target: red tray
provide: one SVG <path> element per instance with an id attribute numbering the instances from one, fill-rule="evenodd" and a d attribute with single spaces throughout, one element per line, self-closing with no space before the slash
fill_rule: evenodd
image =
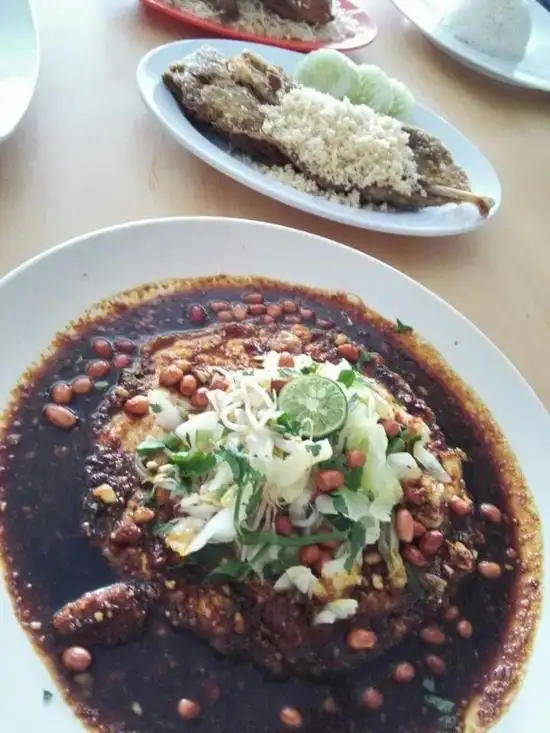
<path id="1" fill-rule="evenodd" d="M 357 49 L 371 43 L 376 37 L 378 30 L 374 21 L 358 6 L 354 0 L 337 0 L 337 5 L 342 9 L 353 15 L 360 25 L 355 34 L 341 41 L 311 41 L 279 39 L 254 34 L 236 30 L 213 21 L 198 17 L 191 12 L 168 6 L 160 0 L 141 0 L 142 4 L 147 8 L 166 15 L 183 24 L 205 30 L 210 34 L 258 43 L 262 43 L 300 52 L 308 52 L 320 48 L 333 48 L 341 51 Z"/>

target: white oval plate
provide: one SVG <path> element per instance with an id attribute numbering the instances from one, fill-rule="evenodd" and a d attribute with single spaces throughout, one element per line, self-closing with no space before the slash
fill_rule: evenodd
<path id="1" fill-rule="evenodd" d="M 487 76 L 513 85 L 550 92 L 550 12 L 535 0 L 528 0 L 532 19 L 532 27 L 531 36 L 523 59 L 519 63 L 498 59 L 486 54 L 455 38 L 439 26 L 448 8 L 452 7 L 454 0 L 393 0 L 394 5 L 436 45 L 449 55 L 471 68 Z"/>
<path id="2" fill-rule="evenodd" d="M 15 130 L 25 113 L 31 101 L 38 77 L 39 61 L 39 51 L 38 38 L 32 10 L 29 0 L 1 0 L 0 5 L 0 142 L 8 138 Z"/>
<path id="3" fill-rule="evenodd" d="M 283 203 L 318 216 L 357 227 L 396 234 L 418 236 L 438 236 L 458 234 L 474 229 L 486 221 L 472 204 L 432 207 L 416 212 L 387 213 L 354 208 L 298 191 L 255 169 L 237 157 L 230 154 L 227 142 L 214 133 L 205 133 L 187 119 L 162 81 L 162 74 L 171 63 L 207 44 L 227 56 L 234 55 L 245 49 L 251 50 L 292 74 L 302 55 L 288 50 L 233 40 L 202 39 L 177 42 L 162 46 L 148 53 L 139 64 L 137 72 L 138 85 L 145 104 L 174 139 L 208 164 L 245 185 Z M 455 161 L 465 169 L 471 180 L 472 190 L 482 195 L 492 197 L 496 202 L 490 216 L 495 214 L 501 202 L 501 190 L 498 178 L 491 165 L 474 145 L 447 122 L 420 105 L 415 105 L 413 123 L 440 138 L 451 152 Z"/>
<path id="4" fill-rule="evenodd" d="M 22 372 L 46 349 L 55 333 L 97 301 L 143 283 L 166 278 L 221 274 L 262 275 L 320 288 L 346 290 L 356 294 L 387 319 L 404 318 L 429 340 L 489 407 L 516 454 L 539 507 L 543 526 L 550 526 L 550 496 L 548 490 L 548 439 L 550 424 L 546 410 L 508 359 L 475 327 L 441 299 L 411 279 L 378 260 L 331 241 L 306 233 L 263 223 L 213 218 L 147 220 L 108 229 L 74 239 L 34 258 L 0 281 L 0 313 L 17 313 L 17 318 L 0 319 L 0 340 L 5 356 L 0 363 L 0 406 L 6 403 Z M 16 621 L 7 592 L 0 581 L 0 637 L 2 644 L 0 698 L 1 731 L 5 733 L 39 730 L 44 733 L 82 733 L 82 728 L 58 693 L 46 708 L 42 701 L 42 689 L 56 689 L 46 669 Z M 547 733 L 548 649 L 550 645 L 550 606 L 545 604 L 534 651 L 523 686 L 509 713 L 494 729 L 499 733 Z M 546 543 L 546 567 L 550 560 L 550 543 Z M 49 303 L 37 314 L 36 303 Z M 25 324 L 25 337 L 21 339 L 21 324 Z"/>

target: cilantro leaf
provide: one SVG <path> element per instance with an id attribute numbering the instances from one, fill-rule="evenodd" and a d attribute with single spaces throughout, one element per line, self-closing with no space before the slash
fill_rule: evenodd
<path id="1" fill-rule="evenodd" d="M 348 509 L 347 505 L 344 498 L 339 491 L 333 491 L 330 496 L 332 500 L 334 508 L 341 514 L 347 515 Z"/>
<path id="2" fill-rule="evenodd" d="M 174 433 L 172 433 L 165 437 L 163 441 L 165 448 L 169 450 L 174 452 L 179 450 L 181 445 L 181 441 L 179 437 Z"/>
<path id="3" fill-rule="evenodd" d="M 150 404 L 150 408 L 153 413 L 157 414 L 161 412 L 162 410 L 162 408 L 160 404 L 153 402 Z"/>
<path id="4" fill-rule="evenodd" d="M 218 460 L 227 462 L 229 465 L 233 474 L 233 478 L 237 486 L 243 486 L 249 481 L 259 481 L 263 480 L 263 476 L 260 472 L 253 468 L 247 458 L 240 453 L 224 448 L 217 452 Z"/>
<path id="5" fill-rule="evenodd" d="M 314 443 L 312 444 L 307 446 L 308 451 L 315 457 L 317 457 L 321 451 L 321 445 Z"/>
<path id="6" fill-rule="evenodd" d="M 350 491 L 357 492 L 361 486 L 361 482 L 363 473 L 363 467 L 356 467 L 358 468 L 348 469 L 344 470 L 345 485 Z"/>
<path id="7" fill-rule="evenodd" d="M 248 545 L 266 544 L 287 547 L 302 547 L 332 540 L 344 540 L 348 535 L 348 531 L 342 531 L 336 530 L 332 532 L 300 536 L 287 536 L 274 534 L 266 532 L 253 532 L 248 530 L 244 530 L 241 540 L 243 544 Z"/>
<path id="8" fill-rule="evenodd" d="M 360 369 L 366 364 L 371 362 L 375 356 L 375 352 L 373 352 L 363 349 L 361 349 L 358 361 L 357 362 L 357 368 Z"/>
<path id="9" fill-rule="evenodd" d="M 428 694 L 424 696 L 424 700 L 427 705 L 433 708 L 438 711 L 442 715 L 449 715 L 453 712 L 455 708 L 455 704 L 449 700 L 436 695 Z"/>
<path id="10" fill-rule="evenodd" d="M 316 372 L 318 368 L 316 364 L 311 364 L 313 365 L 306 366 L 301 369 L 301 373 L 305 375 L 307 375 L 312 374 Z"/>
<path id="11" fill-rule="evenodd" d="M 394 332 L 399 333 L 409 333 L 413 332 L 413 327 L 403 322 L 398 318 L 397 317 L 396 322 L 396 323 L 393 328 Z"/>
<path id="12" fill-rule="evenodd" d="M 200 476 L 205 474 L 212 470 L 216 464 L 216 458 L 214 454 L 210 453 L 204 453 L 200 451 L 194 451 L 190 452 L 184 451 L 174 453 L 171 457 L 171 462 L 178 466 L 181 476 Z"/>
<path id="13" fill-rule="evenodd" d="M 299 435 L 301 434 L 301 426 L 299 421 L 290 418 L 287 413 L 282 413 L 275 422 L 274 429 L 278 432 L 282 434 Z"/>
<path id="14" fill-rule="evenodd" d="M 351 369 L 347 370 L 342 370 L 339 375 L 337 381 L 342 384 L 348 388 L 352 386 L 357 376 L 355 371 Z"/>
<path id="15" fill-rule="evenodd" d="M 444 732 L 448 731 L 451 733 L 458 729 L 459 720 L 458 715 L 454 714 L 450 715 L 445 715 L 441 716 L 438 720 L 438 727 L 439 731 Z"/>
<path id="16" fill-rule="evenodd" d="M 357 556 L 361 551 L 365 545 L 366 537 L 366 529 L 360 522 L 356 522 L 352 525 L 349 537 L 350 547 L 350 555 L 345 565 L 346 572 L 350 572 L 352 569 Z"/>
<path id="17" fill-rule="evenodd" d="M 423 679 L 422 683 L 422 687 L 431 693 L 435 693 L 435 681 L 432 677 L 428 677 Z"/>
<path id="18" fill-rule="evenodd" d="M 222 563 L 217 567 L 205 578 L 205 582 L 221 581 L 228 580 L 243 580 L 254 571 L 252 567 L 248 562 L 234 561 Z"/>
<path id="19" fill-rule="evenodd" d="M 421 599 L 426 597 L 426 592 L 423 586 L 420 581 L 418 574 L 416 570 L 409 562 L 405 562 L 405 566 L 407 578 L 407 583 L 410 589 L 414 595 Z"/>
<path id="20" fill-rule="evenodd" d="M 137 446 L 136 453 L 140 456 L 146 456 L 163 451 L 165 449 L 165 445 L 163 441 L 156 439 L 150 438 L 145 440 Z"/>

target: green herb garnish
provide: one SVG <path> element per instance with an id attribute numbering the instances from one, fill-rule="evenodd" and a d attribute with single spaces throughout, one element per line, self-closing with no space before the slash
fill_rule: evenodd
<path id="1" fill-rule="evenodd" d="M 306 366 L 301 369 L 301 373 L 305 375 L 314 374 L 317 370 L 317 365 L 315 364 L 311 364 L 313 365 Z"/>
<path id="2" fill-rule="evenodd" d="M 282 434 L 299 435 L 302 433 L 301 426 L 298 420 L 292 419 L 289 417 L 287 413 L 283 413 L 276 419 L 274 429 Z"/>
<path id="3" fill-rule="evenodd" d="M 375 352 L 373 352 L 363 349 L 361 349 L 358 361 L 357 362 L 357 368 L 360 369 L 366 364 L 371 362 L 375 356 Z"/>
<path id="4" fill-rule="evenodd" d="M 254 571 L 252 567 L 248 562 L 246 562 L 236 560 L 220 564 L 217 568 L 216 568 L 206 577 L 204 582 L 222 581 L 231 580 L 243 580 Z"/>
<path id="5" fill-rule="evenodd" d="M 355 522 L 352 526 L 349 534 L 350 550 L 350 555 L 345 565 L 346 572 L 351 572 L 357 556 L 365 545 L 366 535 L 366 528 L 359 522 Z"/>
<path id="6" fill-rule="evenodd" d="M 351 369 L 347 370 L 342 370 L 339 375 L 337 381 L 341 383 L 348 388 L 352 386 L 357 376 L 355 371 Z"/>
<path id="7" fill-rule="evenodd" d="M 212 470 L 216 464 L 216 456 L 211 453 L 204 453 L 201 451 L 194 451 L 190 452 L 184 451 L 174 453 L 171 457 L 171 462 L 177 466 L 182 476 L 201 476 Z"/>
<path id="8" fill-rule="evenodd" d="M 454 711 L 455 705 L 452 701 L 433 694 L 424 695 L 424 700 L 427 705 L 433 708 L 442 715 L 450 715 Z"/>
<path id="9" fill-rule="evenodd" d="M 139 456 L 146 456 L 163 451 L 166 447 L 164 441 L 156 439 L 151 438 L 145 440 L 137 446 L 136 451 Z"/>
<path id="10" fill-rule="evenodd" d="M 334 508 L 336 509 L 336 511 L 343 515 L 347 515 L 348 509 L 347 505 L 344 498 L 339 491 L 333 491 L 330 496 L 332 500 Z"/>
<path id="11" fill-rule="evenodd" d="M 182 441 L 180 439 L 176 434 L 173 433 L 164 438 L 163 442 L 166 449 L 170 451 L 175 452 L 179 450 L 181 446 Z"/>
<path id="12" fill-rule="evenodd" d="M 459 722 L 458 714 L 454 714 L 450 715 L 444 715 L 438 718 L 438 728 L 442 733 L 447 731 L 452 732 L 457 730 Z"/>
<path id="13" fill-rule="evenodd" d="M 307 450 L 315 457 L 317 457 L 321 451 L 321 445 L 315 443 L 307 446 Z"/>
<path id="14" fill-rule="evenodd" d="M 53 693 L 47 689 L 43 689 L 42 697 L 43 699 L 43 703 L 47 705 L 48 704 L 52 701 L 53 697 Z"/>
<path id="15" fill-rule="evenodd" d="M 266 544 L 284 547 L 302 547 L 332 540 L 344 540 L 348 535 L 348 531 L 341 531 L 337 530 L 329 532 L 306 536 L 286 536 L 263 532 L 252 532 L 244 529 L 241 541 L 246 545 Z"/>
<path id="16" fill-rule="evenodd" d="M 398 318 L 397 317 L 396 322 L 396 323 L 393 328 L 394 332 L 399 333 L 410 333 L 413 331 L 413 327 L 403 322 Z"/>
<path id="17" fill-rule="evenodd" d="M 151 410 L 154 414 L 158 414 L 162 412 L 162 408 L 160 404 L 158 403 L 153 402 L 149 405 Z"/>
<path id="18" fill-rule="evenodd" d="M 435 693 L 435 681 L 432 677 L 428 677 L 423 679 L 422 683 L 422 687 L 431 693 Z"/>
<path id="19" fill-rule="evenodd" d="M 411 591 L 420 599 L 425 598 L 426 592 L 423 586 L 420 581 L 419 576 L 416 570 L 410 563 L 406 562 L 405 566 L 407 578 L 407 583 Z"/>

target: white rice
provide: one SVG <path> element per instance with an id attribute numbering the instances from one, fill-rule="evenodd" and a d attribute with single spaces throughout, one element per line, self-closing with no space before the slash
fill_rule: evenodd
<path id="1" fill-rule="evenodd" d="M 276 14 L 266 8 L 260 0 L 238 0 L 240 16 L 237 20 L 233 21 L 222 20 L 220 13 L 211 6 L 204 0 L 163 0 L 166 5 L 190 12 L 203 19 L 218 23 L 226 27 L 256 35 L 288 40 L 292 39 L 307 41 L 339 41 L 353 36 L 359 28 L 359 22 L 336 4 L 333 13 L 334 19 L 325 25 L 310 25 L 281 18 Z"/>
<path id="2" fill-rule="evenodd" d="M 444 17 L 440 28 L 453 35 L 457 39 L 490 56 L 517 63 L 523 58 L 531 33 L 531 14 L 526 0 L 457 0 L 456 4 Z"/>

